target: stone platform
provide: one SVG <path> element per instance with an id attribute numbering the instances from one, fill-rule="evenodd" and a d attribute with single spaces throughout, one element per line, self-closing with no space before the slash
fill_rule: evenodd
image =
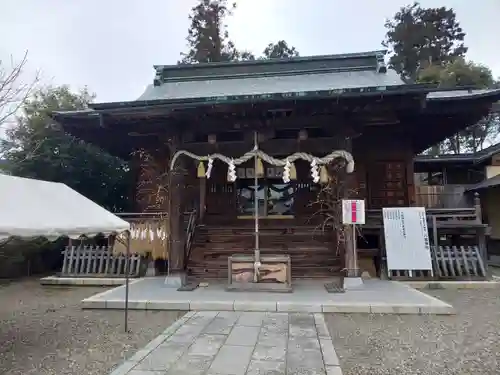
<path id="1" fill-rule="evenodd" d="M 255 312 L 244 313 L 223 311 L 219 312 L 191 312 L 182 317 L 155 339 L 113 371 L 110 375 L 144 375 L 148 374 L 181 375 L 305 375 L 342 375 L 338 358 L 322 314 L 300 313 L 296 314 Z"/>
<path id="2" fill-rule="evenodd" d="M 375 313 L 398 314 L 455 314 L 452 306 L 402 283 L 383 280 L 367 280 L 362 288 L 350 290 L 339 294 L 328 293 L 323 285 L 326 281 L 296 281 L 293 286 L 293 293 L 239 292 L 229 292 L 225 290 L 225 284 L 210 284 L 206 287 L 198 288 L 193 291 L 178 291 L 165 285 L 163 277 L 141 279 L 132 281 L 129 288 L 129 309 L 140 310 L 248 311 L 281 312 Z M 125 285 L 100 293 L 82 301 L 82 307 L 88 309 L 125 309 Z"/>

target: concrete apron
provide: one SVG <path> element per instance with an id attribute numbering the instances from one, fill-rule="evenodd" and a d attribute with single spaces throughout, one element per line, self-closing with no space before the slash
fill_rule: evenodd
<path id="1" fill-rule="evenodd" d="M 438 299 L 416 290 L 402 283 L 376 280 L 365 280 L 362 287 L 351 289 L 343 293 L 327 293 L 323 282 L 301 283 L 296 283 L 293 293 L 245 292 L 227 292 L 223 285 L 212 284 L 205 288 L 199 288 L 193 291 L 180 292 L 175 289 L 165 285 L 165 279 L 160 277 L 137 280 L 130 284 L 128 308 L 132 310 L 170 310 L 203 311 L 258 311 L 262 312 L 357 313 L 416 314 L 455 314 L 452 306 Z M 125 287 L 122 286 L 97 294 L 82 301 L 82 307 L 88 309 L 125 309 Z"/>

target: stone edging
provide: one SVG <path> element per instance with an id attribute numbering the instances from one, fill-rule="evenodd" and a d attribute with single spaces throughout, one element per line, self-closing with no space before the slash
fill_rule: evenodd
<path id="1" fill-rule="evenodd" d="M 197 311 L 233 311 L 256 312 L 297 312 L 320 313 L 368 313 L 401 314 L 422 314 L 453 315 L 455 312 L 452 306 L 445 303 L 435 304 L 431 303 L 427 304 L 401 304 L 395 305 L 383 303 L 370 303 L 372 304 L 331 302 L 323 303 L 278 302 L 266 301 L 199 301 L 163 300 L 159 301 L 139 300 L 131 300 L 128 306 L 130 310 L 174 310 Z M 82 309 L 118 309 L 123 310 L 125 306 L 124 300 L 109 300 L 97 299 L 90 297 L 82 301 Z"/>
<path id="2" fill-rule="evenodd" d="M 68 277 L 49 276 L 40 279 L 40 285 L 53 285 L 76 286 L 117 286 L 125 284 L 126 281 L 125 278 L 108 278 L 86 277 L 88 278 L 80 277 Z M 138 280 L 136 279 L 130 279 L 130 282 Z"/>
<path id="3" fill-rule="evenodd" d="M 147 344 L 145 347 L 137 351 L 132 357 L 128 359 L 120 365 L 113 371 L 108 375 L 125 375 L 143 359 L 172 335 L 186 322 L 196 313 L 194 312 L 188 312 L 177 320 L 158 336 Z"/>
<path id="4" fill-rule="evenodd" d="M 340 365 L 339 359 L 336 353 L 331 337 L 325 321 L 323 313 L 315 313 L 314 318 L 320 344 L 320 346 L 327 375 L 342 375 L 342 371 Z"/>
<path id="5" fill-rule="evenodd" d="M 454 289 L 452 290 L 461 289 L 489 289 L 496 288 L 500 287 L 500 281 L 495 278 L 491 281 L 406 281 L 402 283 L 407 285 L 415 289 Z"/>

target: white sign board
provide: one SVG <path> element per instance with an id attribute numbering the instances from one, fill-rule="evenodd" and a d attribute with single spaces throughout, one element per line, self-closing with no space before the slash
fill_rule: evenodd
<path id="1" fill-rule="evenodd" d="M 365 224 L 365 200 L 342 200 L 342 212 L 343 224 Z"/>
<path id="2" fill-rule="evenodd" d="M 388 270 L 432 270 L 432 262 L 431 258 L 429 237 L 427 225 L 425 208 L 421 207 L 405 207 L 403 208 L 383 208 L 383 220 Z"/>

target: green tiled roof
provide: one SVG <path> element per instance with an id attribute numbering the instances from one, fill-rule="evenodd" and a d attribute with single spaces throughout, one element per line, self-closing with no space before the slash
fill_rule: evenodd
<path id="1" fill-rule="evenodd" d="M 388 71 L 385 65 L 382 50 L 367 53 L 305 57 L 287 59 L 261 60 L 244 62 L 165 66 L 155 66 L 156 72 L 155 80 L 137 100 L 142 101 L 191 99 L 205 98 L 214 101 L 235 97 L 259 97 L 263 99 L 268 95 L 280 94 L 285 97 L 302 96 L 306 93 L 323 92 L 341 93 L 348 90 L 385 91 L 387 87 L 400 86 L 405 84 L 394 71 Z"/>
<path id="2" fill-rule="evenodd" d="M 395 72 L 379 73 L 375 71 L 349 71 L 345 72 L 307 73 L 302 74 L 220 79 L 210 79 L 206 80 L 165 82 L 158 86 L 150 85 L 137 101 L 147 101 L 165 99 L 211 98 L 235 96 L 251 96 L 271 94 L 287 94 L 300 96 L 300 93 L 319 91 L 332 91 L 340 93 L 345 90 L 354 89 L 372 89 L 384 92 L 388 86 L 400 86 L 404 84 Z"/>

